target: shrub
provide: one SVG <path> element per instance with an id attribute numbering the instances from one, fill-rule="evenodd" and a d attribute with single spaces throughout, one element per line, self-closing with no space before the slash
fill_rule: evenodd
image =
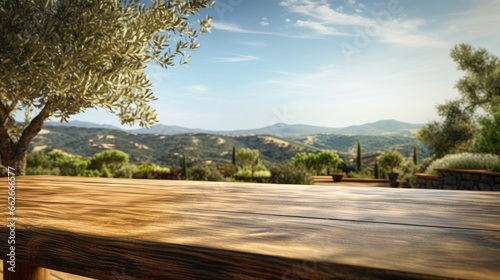
<path id="1" fill-rule="evenodd" d="M 203 165 L 198 165 L 191 168 L 190 173 L 190 179 L 198 181 L 224 181 L 224 177 L 223 176 L 219 171 L 218 169 L 213 166 Z"/>
<path id="2" fill-rule="evenodd" d="M 26 175 L 53 175 L 57 176 L 60 175 L 60 169 L 58 168 L 53 168 L 51 169 L 47 168 L 38 167 L 34 168 L 27 168 L 26 171 Z"/>
<path id="3" fill-rule="evenodd" d="M 252 171 L 247 169 L 244 169 L 240 170 L 233 175 L 236 177 L 251 177 L 252 175 Z"/>
<path id="4" fill-rule="evenodd" d="M 433 161 L 427 169 L 426 169 L 425 173 L 433 175 L 437 175 L 437 171 L 434 170 L 434 168 L 445 168 L 468 169 L 489 169 L 498 164 L 500 164 L 500 157 L 496 155 L 490 154 L 466 153 L 462 153 L 458 154 L 454 154 L 448 155 L 440 159 Z"/>
<path id="5" fill-rule="evenodd" d="M 497 164 L 493 166 L 490 170 L 490 171 L 495 172 L 500 172 L 500 164 Z"/>
<path id="6" fill-rule="evenodd" d="M 379 161 L 380 166 L 384 169 L 388 171 L 395 172 L 395 169 L 402 163 L 404 159 L 402 155 L 399 152 L 395 151 L 388 151 L 386 152 L 380 156 Z"/>
<path id="7" fill-rule="evenodd" d="M 253 177 L 269 177 L 271 176 L 271 172 L 266 170 L 262 170 L 258 171 L 255 171 L 253 175 Z"/>
<path id="8" fill-rule="evenodd" d="M 397 173 L 399 173 L 398 179 L 403 181 L 403 187 L 406 188 L 414 188 L 416 183 L 416 178 L 413 173 L 417 173 L 419 169 L 419 166 L 414 164 L 414 161 L 409 161 L 400 165 L 397 170 Z"/>
<path id="9" fill-rule="evenodd" d="M 132 164 L 126 164 L 112 174 L 114 178 L 132 178 L 134 174 L 138 172 L 139 170 L 139 169 L 136 165 Z"/>
<path id="10" fill-rule="evenodd" d="M 307 167 L 303 165 L 299 164 L 289 164 L 285 165 L 279 165 L 271 167 L 270 172 L 271 172 L 271 176 L 269 181 L 272 183 L 287 184 L 312 184 L 313 182 Z"/>
<path id="11" fill-rule="evenodd" d="M 98 170 L 90 170 L 89 169 L 85 170 L 81 175 L 78 176 L 87 177 L 101 177 L 102 175 L 102 173 Z"/>
<path id="12" fill-rule="evenodd" d="M 347 177 L 350 178 L 373 178 L 373 176 L 369 170 L 367 169 L 363 169 L 359 171 L 352 171 L 348 173 L 347 172 Z"/>
<path id="13" fill-rule="evenodd" d="M 238 168 L 236 165 L 226 164 L 220 164 L 218 168 L 221 173 L 224 177 L 233 177 L 236 172 L 238 172 Z"/>

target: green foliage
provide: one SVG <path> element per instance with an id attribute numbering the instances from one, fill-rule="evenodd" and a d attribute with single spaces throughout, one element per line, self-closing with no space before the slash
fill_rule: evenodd
<path id="1" fill-rule="evenodd" d="M 417 147 L 418 146 L 414 145 L 413 156 L 413 161 L 414 165 L 418 165 L 418 158 Z"/>
<path id="2" fill-rule="evenodd" d="M 358 143 L 357 152 L 357 156 L 356 160 L 357 164 L 357 169 L 358 171 L 362 171 L 363 168 L 362 163 L 362 156 L 361 145 L 359 141 Z"/>
<path id="3" fill-rule="evenodd" d="M 27 167 L 30 168 L 34 168 L 51 169 L 53 166 L 53 161 L 51 161 L 45 154 L 45 152 L 46 151 L 42 150 L 37 152 L 32 153 L 27 156 Z"/>
<path id="4" fill-rule="evenodd" d="M 271 172 L 267 170 L 258 170 L 253 173 L 253 177 L 269 177 L 271 176 Z"/>
<path id="5" fill-rule="evenodd" d="M 236 165 L 236 150 L 235 145 L 233 145 L 232 154 L 232 164 L 235 165 Z"/>
<path id="6" fill-rule="evenodd" d="M 100 170 L 101 172 L 105 172 L 104 169 L 106 169 L 112 174 L 114 174 L 124 167 L 128 162 L 129 158 L 128 154 L 118 150 L 109 150 L 94 155 L 92 158 L 88 169 Z M 108 177 L 107 173 L 103 173 L 103 177 Z M 123 172 L 119 173 L 123 175 Z"/>
<path id="7" fill-rule="evenodd" d="M 402 181 L 403 181 L 402 187 L 407 188 L 414 188 L 416 183 L 416 177 L 413 175 L 419 171 L 419 166 L 415 165 L 413 161 L 408 161 L 403 163 L 398 167 L 398 168 L 396 172 L 399 174 L 398 179 Z"/>
<path id="8" fill-rule="evenodd" d="M 461 101 L 469 106 L 470 111 L 480 108 L 491 114 L 493 107 L 500 105 L 500 60 L 496 56 L 489 54 L 487 50 L 483 48 L 474 49 L 473 47 L 467 44 L 461 44 L 455 46 L 449 54 L 458 65 L 458 70 L 464 71 L 467 74 L 457 82 L 456 87 L 459 91 L 461 95 Z"/>
<path id="9" fill-rule="evenodd" d="M 269 180 L 271 183 L 286 184 L 302 184 L 309 185 L 313 183 L 312 178 L 307 167 L 301 164 L 287 164 L 285 165 L 278 165 L 270 167 L 271 176 Z"/>
<path id="10" fill-rule="evenodd" d="M 418 139 L 427 146 L 436 157 L 441 157 L 447 154 L 470 151 L 472 147 L 473 139 L 477 129 L 473 120 L 473 116 L 471 112 L 465 109 L 465 104 L 458 100 L 454 101 L 450 101 L 443 105 L 437 105 L 438 113 L 445 121 L 441 123 L 436 121 L 431 122 L 419 131 Z"/>
<path id="11" fill-rule="evenodd" d="M 137 165 L 131 164 L 125 164 L 113 173 L 113 177 L 116 178 L 133 178 L 134 174 L 136 174 L 138 171 L 139 173 L 139 167 L 138 169 Z"/>
<path id="12" fill-rule="evenodd" d="M 236 156 L 237 161 L 238 161 L 243 169 L 251 169 L 251 166 L 255 163 L 259 156 L 259 151 L 257 150 L 253 150 L 246 148 L 241 148 L 238 152 Z"/>
<path id="13" fill-rule="evenodd" d="M 38 167 L 34 167 L 36 168 L 27 168 L 26 173 L 26 175 L 52 175 L 57 176 L 61 175 L 59 168 L 51 168 L 53 169 Z"/>
<path id="14" fill-rule="evenodd" d="M 238 168 L 236 165 L 230 164 L 220 164 L 218 168 L 221 174 L 225 177 L 233 177 L 236 172 L 238 172 Z"/>
<path id="15" fill-rule="evenodd" d="M 186 178 L 189 176 L 187 165 L 186 155 L 184 152 L 183 156 L 182 167 L 182 175 L 185 179 Z"/>
<path id="16" fill-rule="evenodd" d="M 104 167 L 99 171 L 101 172 L 101 176 L 100 177 L 112 178 L 113 177 L 113 173 L 106 167 Z"/>
<path id="17" fill-rule="evenodd" d="M 364 169 L 362 170 L 358 170 L 347 173 L 347 177 L 350 178 L 373 178 L 373 176 L 369 170 L 368 169 Z"/>
<path id="18" fill-rule="evenodd" d="M 393 172 L 394 173 L 396 168 L 402 163 L 404 159 L 402 155 L 399 152 L 395 151 L 388 151 L 383 154 L 382 154 L 378 160 L 381 167 L 387 171 Z"/>
<path id="19" fill-rule="evenodd" d="M 212 166 L 204 165 L 199 165 L 192 167 L 190 171 L 190 178 L 191 180 L 202 181 L 224 181 L 224 177 L 219 171 L 216 167 Z"/>
<path id="20" fill-rule="evenodd" d="M 87 177 L 101 177 L 103 173 L 98 170 L 91 170 L 87 169 L 83 171 L 83 173 L 78 175 L 78 176 Z"/>
<path id="21" fill-rule="evenodd" d="M 488 131 L 495 126 L 486 124 L 487 129 L 475 135 L 477 129 L 473 119 L 474 113 L 480 108 L 489 114 L 494 114 L 494 107 L 500 105 L 500 62 L 498 57 L 491 55 L 483 48 L 475 49 L 471 46 L 466 44 L 455 45 L 450 54 L 450 55 L 458 65 L 458 69 L 465 72 L 465 76 L 457 82 L 456 86 L 461 96 L 459 100 L 449 101 L 446 104 L 437 106 L 439 115 L 445 119 L 442 124 L 435 121 L 430 123 L 420 131 L 419 139 L 430 148 L 437 157 L 442 157 L 447 154 L 466 152 L 471 151 L 474 135 L 477 139 L 476 151 L 486 152 L 497 149 L 487 142 L 491 136 Z"/>
<path id="22" fill-rule="evenodd" d="M 191 59 L 185 52 L 198 48 L 197 37 L 209 29 L 210 17 L 200 21 L 200 30 L 193 30 L 188 19 L 189 14 L 197 14 L 200 9 L 209 7 L 211 0 L 165 1 L 153 1 L 152 5 L 145 7 L 138 1 L 86 1 L 82 0 L 68 1 L 29 1 L 5 0 L 1 3 L 0 16 L 3 25 L 0 31 L 0 90 L 3 106 L 7 106 L 7 101 L 20 105 L 17 109 L 34 107 L 41 108 L 49 108 L 55 117 L 61 117 L 64 121 L 70 116 L 98 106 L 117 113 L 123 124 L 134 124 L 137 120 L 141 126 L 150 126 L 157 121 L 157 113 L 147 104 L 157 99 L 152 95 L 151 84 L 144 71 L 147 62 L 154 61 L 164 68 L 171 68 L 178 57 L 181 66 Z M 177 34 L 176 43 L 172 44 L 170 34 Z"/>
<path id="23" fill-rule="evenodd" d="M 292 159 L 291 157 L 291 163 L 304 165 L 311 172 L 315 171 L 316 175 L 320 173 L 325 169 L 332 166 L 335 166 L 335 170 L 340 162 L 339 155 L 332 151 L 322 151 L 318 154 L 300 153 L 296 154 Z"/>
<path id="24" fill-rule="evenodd" d="M 500 157 L 497 155 L 489 154 L 467 153 L 462 153 L 458 154 L 452 154 L 436 160 L 429 165 L 425 171 L 425 173 L 433 175 L 439 174 L 433 168 L 444 168 L 467 169 L 487 169 L 491 168 L 497 164 L 500 164 Z"/>
<path id="25" fill-rule="evenodd" d="M 497 164 L 491 167 L 490 170 L 490 171 L 495 172 L 500 172 L 500 163 L 498 164 Z"/>
<path id="26" fill-rule="evenodd" d="M 139 171 L 134 174 L 133 177 L 133 178 L 144 179 L 153 179 L 154 177 L 152 174 L 153 170 L 154 172 L 154 167 L 146 164 L 137 164 L 137 166 L 139 169 Z"/>
<path id="27" fill-rule="evenodd" d="M 492 108 L 492 115 L 479 118 L 478 122 L 480 123 L 481 127 L 479 131 L 475 135 L 474 151 L 481 153 L 487 153 L 500 154 L 500 106 L 496 106 Z"/>

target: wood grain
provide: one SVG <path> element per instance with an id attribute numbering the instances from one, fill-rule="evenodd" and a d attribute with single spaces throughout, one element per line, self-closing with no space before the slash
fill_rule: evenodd
<path id="1" fill-rule="evenodd" d="M 19 226 L 16 230 L 17 258 L 33 265 L 99 279 L 119 279 L 116 275 L 135 277 L 129 279 L 295 279 L 377 279 L 500 279 L 500 194 L 480 192 L 462 192 L 438 190 L 389 189 L 232 183 L 31 176 L 18 178 L 16 200 Z M 0 240 L 6 240 L 7 230 L 0 228 Z M 0 242 L 2 256 L 6 251 L 6 242 Z M 1 193 L 0 200 L 5 205 L 6 195 Z"/>

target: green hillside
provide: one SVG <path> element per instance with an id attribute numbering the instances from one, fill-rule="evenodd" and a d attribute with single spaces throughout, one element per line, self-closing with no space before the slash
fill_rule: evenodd
<path id="1" fill-rule="evenodd" d="M 319 135 L 305 136 L 293 138 L 294 141 L 300 142 L 319 149 L 337 150 L 342 153 L 348 153 L 353 154 L 356 152 L 358 140 L 362 145 L 363 154 L 372 154 L 386 151 L 390 149 L 396 150 L 406 157 L 411 157 L 413 154 L 413 146 L 417 145 L 420 157 L 423 158 L 430 156 L 429 152 L 416 138 L 407 136 L 395 135 L 356 135 L 344 134 L 340 135 L 334 134 L 317 134 Z"/>
<path id="2" fill-rule="evenodd" d="M 187 154 L 189 166 L 200 162 L 213 163 L 231 163 L 231 155 L 233 144 L 238 149 L 243 148 L 258 149 L 260 153 L 260 159 L 267 166 L 286 162 L 298 152 L 316 152 L 322 149 L 336 149 L 343 158 L 348 158 L 351 151 L 358 141 L 362 142 L 364 154 L 367 154 L 394 148 L 402 152 L 405 156 L 409 156 L 413 146 L 417 141 L 413 138 L 400 136 L 351 136 L 326 134 L 293 138 L 292 139 L 272 136 L 255 135 L 237 136 L 229 136 L 209 134 L 184 134 L 174 135 L 140 134 L 110 129 L 54 126 L 45 126 L 44 130 L 32 141 L 29 152 L 45 149 L 49 151 L 56 149 L 71 154 L 89 157 L 104 150 L 115 149 L 129 153 L 131 162 L 146 161 L 167 166 L 180 166 L 182 155 Z M 426 151 L 420 149 L 421 156 L 426 156 Z"/>

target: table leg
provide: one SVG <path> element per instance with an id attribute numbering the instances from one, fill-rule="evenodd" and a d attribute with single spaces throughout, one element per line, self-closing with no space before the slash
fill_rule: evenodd
<path id="1" fill-rule="evenodd" d="M 45 268 L 37 267 L 24 263 L 16 262 L 15 271 L 16 272 L 12 272 L 8 270 L 9 265 L 4 259 L 3 262 L 4 273 L 3 279 L 6 280 L 50 280 L 50 270 Z"/>

